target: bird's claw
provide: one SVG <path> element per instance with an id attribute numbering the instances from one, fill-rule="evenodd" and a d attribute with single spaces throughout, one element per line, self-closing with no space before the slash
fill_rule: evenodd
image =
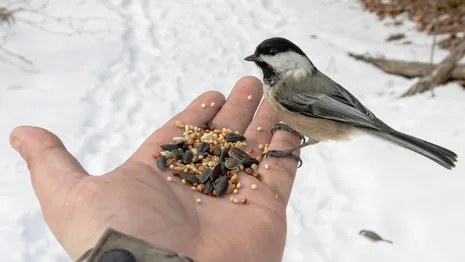
<path id="1" fill-rule="evenodd" d="M 271 130 L 271 134 L 274 135 L 274 134 L 277 130 L 281 130 L 289 132 L 297 136 L 302 140 L 302 144 L 306 143 L 306 139 L 304 135 L 295 130 L 288 125 L 283 123 L 278 123 L 274 125 L 274 126 Z"/>
<path id="2" fill-rule="evenodd" d="M 270 150 L 263 154 L 267 157 L 276 157 L 280 158 L 285 157 L 290 157 L 298 161 L 298 167 L 296 168 L 300 168 L 301 167 L 303 163 L 302 159 L 298 156 L 292 153 L 294 150 L 290 149 L 292 150 L 282 150 L 284 151 L 276 150 Z"/>

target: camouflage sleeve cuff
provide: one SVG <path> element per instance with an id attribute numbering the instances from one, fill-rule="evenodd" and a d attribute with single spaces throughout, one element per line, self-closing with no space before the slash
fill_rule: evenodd
<path id="1" fill-rule="evenodd" d="M 196 260 L 169 250 L 155 246 L 145 241 L 118 231 L 112 228 L 108 228 L 103 234 L 95 246 L 84 253 L 76 262 L 110 262 L 114 261 L 125 262 L 195 262 Z"/>

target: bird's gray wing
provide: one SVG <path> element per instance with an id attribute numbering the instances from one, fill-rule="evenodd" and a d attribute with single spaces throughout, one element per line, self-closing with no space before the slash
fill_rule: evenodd
<path id="1" fill-rule="evenodd" d="M 391 128 L 376 117 L 373 113 L 360 103 L 357 99 L 341 86 L 336 83 L 331 81 L 329 84 L 337 85 L 335 89 L 332 89 L 332 93 L 312 93 L 306 92 L 290 93 L 278 92 L 276 98 L 282 105 L 286 109 L 293 112 L 299 113 L 306 116 L 329 119 L 353 125 L 360 127 L 373 129 L 386 132 L 392 132 Z"/>

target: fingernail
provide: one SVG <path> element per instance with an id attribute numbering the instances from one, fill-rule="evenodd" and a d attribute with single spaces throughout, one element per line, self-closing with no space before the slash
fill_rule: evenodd
<path id="1" fill-rule="evenodd" d="M 15 149 L 18 153 L 20 148 L 20 143 L 18 139 L 16 137 L 12 136 L 11 138 L 10 136 L 10 143 L 14 150 Z"/>

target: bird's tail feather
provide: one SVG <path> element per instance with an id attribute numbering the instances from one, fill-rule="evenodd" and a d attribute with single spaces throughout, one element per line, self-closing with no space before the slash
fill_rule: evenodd
<path id="1" fill-rule="evenodd" d="M 397 131 L 391 133 L 387 133 L 376 131 L 371 131 L 370 133 L 375 136 L 379 137 L 403 147 L 418 153 L 430 159 L 444 167 L 448 169 L 452 169 L 456 165 L 453 163 L 457 161 L 457 154 L 447 149 L 429 142 L 420 139 Z"/>

